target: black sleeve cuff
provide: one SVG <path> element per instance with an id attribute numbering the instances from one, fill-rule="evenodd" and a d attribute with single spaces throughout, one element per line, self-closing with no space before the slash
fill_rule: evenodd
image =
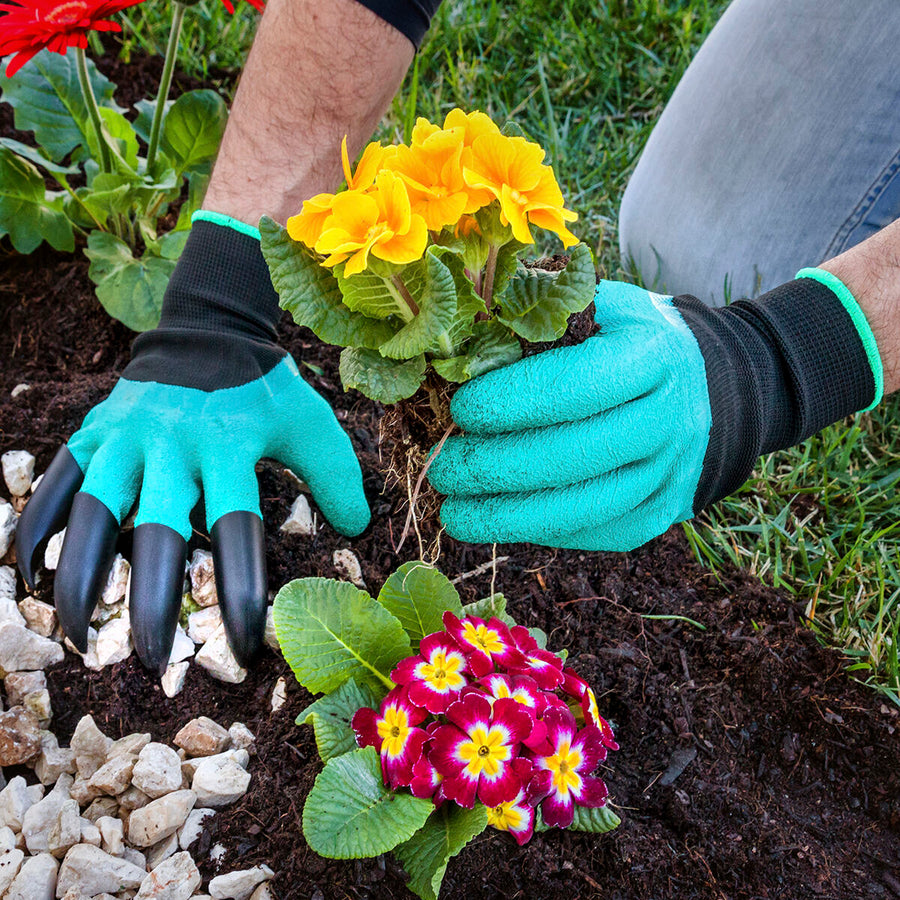
<path id="1" fill-rule="evenodd" d="M 430 25 L 431 20 L 439 7 L 441 0 L 357 0 L 364 6 L 407 37 L 418 50 Z"/>
<path id="2" fill-rule="evenodd" d="M 803 277 L 776 288 L 754 301 L 741 300 L 721 309 L 712 309 L 690 295 L 675 297 L 674 302 L 696 338 L 706 365 L 712 424 L 703 469 L 694 500 L 695 513 L 734 491 L 747 479 L 760 455 L 795 445 L 834 422 L 868 406 L 875 397 L 875 382 L 863 343 L 849 314 L 834 293 L 825 284 Z"/>

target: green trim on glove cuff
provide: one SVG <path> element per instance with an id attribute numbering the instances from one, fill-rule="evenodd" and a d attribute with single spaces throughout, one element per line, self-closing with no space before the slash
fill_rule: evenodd
<path id="1" fill-rule="evenodd" d="M 191 225 L 198 221 L 206 221 L 214 224 L 233 229 L 258 241 L 261 239 L 259 229 L 246 223 L 221 213 L 201 209 L 194 212 L 191 217 Z"/>
<path id="2" fill-rule="evenodd" d="M 861 411 L 865 412 L 874 408 L 883 398 L 884 388 L 883 365 L 874 335 L 862 309 L 850 291 L 842 281 L 832 273 L 818 268 L 803 268 L 796 275 L 796 279 L 805 278 L 815 280 L 827 287 L 835 294 L 852 320 L 865 351 L 872 373 L 875 384 L 875 394 L 872 403 Z"/>

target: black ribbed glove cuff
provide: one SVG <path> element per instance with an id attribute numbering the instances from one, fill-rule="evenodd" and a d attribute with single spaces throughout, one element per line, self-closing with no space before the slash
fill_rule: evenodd
<path id="1" fill-rule="evenodd" d="M 165 293 L 160 322 L 157 328 L 136 338 L 132 346 L 132 360 L 123 374 L 130 380 L 174 384 L 209 391 L 240 385 L 259 377 L 275 366 L 286 355 L 276 344 L 276 326 L 282 313 L 257 239 L 226 226 L 200 220 L 195 222 Z"/>
<path id="2" fill-rule="evenodd" d="M 694 513 L 733 492 L 747 479 L 760 455 L 799 443 L 831 423 L 871 405 L 877 388 L 867 354 L 853 320 L 833 291 L 813 278 L 802 278 L 784 284 L 753 301 L 738 301 L 723 309 L 710 308 L 692 296 L 678 296 L 673 301 L 696 338 L 705 361 L 712 422 L 703 468 L 694 499 Z"/>

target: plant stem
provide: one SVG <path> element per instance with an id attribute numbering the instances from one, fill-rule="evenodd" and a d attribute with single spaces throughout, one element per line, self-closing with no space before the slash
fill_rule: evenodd
<path id="1" fill-rule="evenodd" d="M 105 139 L 102 129 L 102 123 L 98 106 L 90 81 L 87 69 L 86 56 L 83 48 L 76 48 L 76 57 L 79 80 L 84 100 L 96 135 L 101 157 L 101 170 L 108 173 L 112 171 L 112 159 L 110 149 Z"/>
<path id="2" fill-rule="evenodd" d="M 176 0 L 173 4 L 173 17 L 167 45 L 164 67 L 161 78 L 151 129 L 147 160 L 147 172 L 151 171 L 157 155 L 162 122 L 170 88 L 186 6 Z"/>
<path id="3" fill-rule="evenodd" d="M 51 172 L 49 173 L 71 197 L 84 211 L 93 221 L 99 230 L 104 231 L 108 230 L 104 224 L 99 221 L 71 187 L 65 177 L 58 173 Z"/>
<path id="4" fill-rule="evenodd" d="M 399 274 L 394 274 L 391 278 L 391 282 L 404 302 L 408 307 L 413 317 L 419 314 L 419 308 Z"/>
<path id="5" fill-rule="evenodd" d="M 488 255 L 484 276 L 482 297 L 487 311 L 491 312 L 493 289 L 499 246 L 491 244 Z"/>

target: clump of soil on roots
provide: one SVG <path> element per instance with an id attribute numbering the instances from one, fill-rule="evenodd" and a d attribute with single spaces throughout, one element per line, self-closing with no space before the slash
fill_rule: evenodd
<path id="1" fill-rule="evenodd" d="M 465 603 L 501 590 L 518 622 L 546 630 L 551 649 L 569 648 L 571 664 L 596 688 L 602 713 L 613 722 L 622 750 L 611 755 L 602 771 L 623 826 L 605 837 L 550 831 L 520 848 L 506 836 L 489 829 L 450 862 L 441 895 L 444 900 L 571 900 L 572 896 L 610 900 L 843 900 L 900 898 L 900 717 L 877 696 L 851 681 L 840 656 L 819 646 L 795 601 L 736 570 L 713 574 L 697 564 L 679 527 L 626 554 L 581 553 L 524 545 L 475 546 L 442 537 L 438 564 L 455 582 Z M 324 860 L 308 849 L 301 832 L 302 804 L 321 767 L 311 729 L 293 723 L 310 698 L 277 655 L 268 652 L 242 685 L 223 685 L 192 665 L 184 691 L 170 701 L 134 658 L 94 673 L 73 657 L 48 673 L 56 732 L 65 744 L 80 716 L 91 713 L 112 738 L 142 730 L 167 743 L 188 719 L 204 714 L 226 725 L 242 720 L 257 736 L 250 791 L 241 801 L 208 820 L 198 851 L 205 878 L 216 872 L 206 853 L 217 842 L 225 848 L 222 871 L 268 863 L 277 873 L 272 888 L 281 900 L 405 900 L 412 897 L 392 856 L 356 861 Z M 42 250 L 26 259 L 15 256 L 5 241 L 0 246 L 0 451 L 23 448 L 35 453 L 40 473 L 90 408 L 106 396 L 127 361 L 131 333 L 109 320 L 95 299 L 83 258 Z M 348 541 L 324 523 L 312 538 L 280 533 L 297 488 L 274 461 L 258 466 L 271 590 L 301 576 L 335 577 L 333 551 L 351 547 L 373 592 L 400 563 L 419 557 L 417 541 L 410 539 L 397 551 L 409 507 L 406 486 L 388 478 L 388 465 L 404 438 L 398 427 L 385 427 L 380 406 L 340 387 L 337 351 L 284 318 L 279 336 L 311 384 L 331 404 L 359 453 L 374 522 L 361 537 Z M 280 675 L 288 679 L 287 703 L 272 713 L 271 692 Z M 38 589 L 40 599 L 53 599 L 49 574 Z M 9 391 L 20 382 L 31 386 L 13 400 Z M 207 546 L 199 531 L 193 544 Z"/>

